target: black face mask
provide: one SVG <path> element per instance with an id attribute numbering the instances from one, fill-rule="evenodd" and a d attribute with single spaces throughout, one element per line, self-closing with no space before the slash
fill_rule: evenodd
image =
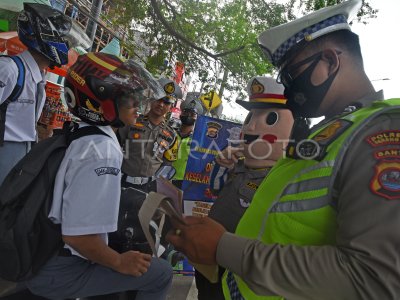
<path id="1" fill-rule="evenodd" d="M 180 116 L 180 119 L 183 125 L 194 125 L 196 120 L 195 118 L 188 116 Z"/>
<path id="2" fill-rule="evenodd" d="M 285 87 L 284 95 L 288 100 L 288 106 L 296 118 L 297 117 L 303 117 L 308 118 L 313 117 L 317 117 L 316 113 L 336 76 L 339 69 L 324 82 L 318 86 L 314 86 L 311 81 L 311 76 L 321 58 L 317 59 L 298 76 L 294 79 L 289 87 Z"/>

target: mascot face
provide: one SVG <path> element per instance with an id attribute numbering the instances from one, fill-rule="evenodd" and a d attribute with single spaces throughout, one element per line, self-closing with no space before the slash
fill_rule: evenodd
<path id="1" fill-rule="evenodd" d="M 254 168 L 261 168 L 273 166 L 276 161 L 282 157 L 288 142 L 293 123 L 293 118 L 292 114 L 288 109 L 276 108 L 252 108 L 247 116 L 242 129 L 241 138 L 243 141 L 243 151 L 245 158 L 244 162 L 247 167 Z"/>

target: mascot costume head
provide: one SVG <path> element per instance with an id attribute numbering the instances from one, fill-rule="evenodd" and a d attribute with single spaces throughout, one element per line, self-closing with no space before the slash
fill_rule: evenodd
<path id="1" fill-rule="evenodd" d="M 276 82 L 276 80 L 270 77 L 264 77 L 258 76 L 251 79 L 248 83 L 247 89 L 249 97 L 248 101 L 239 100 L 236 102 L 249 111 L 242 128 L 241 138 L 245 165 L 250 168 L 263 168 L 273 166 L 277 160 L 282 157 L 288 142 L 293 124 L 293 117 L 291 112 L 287 107 L 287 100 L 283 95 L 284 87 Z"/>

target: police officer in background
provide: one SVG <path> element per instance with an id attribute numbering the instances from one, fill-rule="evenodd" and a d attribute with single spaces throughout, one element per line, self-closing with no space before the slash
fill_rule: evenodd
<path id="1" fill-rule="evenodd" d="M 194 100 L 189 100 L 191 101 L 186 101 L 181 104 L 181 113 L 180 117 L 181 125 L 177 132 L 178 134 L 179 148 L 178 152 L 177 159 L 173 164 L 176 172 L 173 178 L 173 183 L 176 187 L 181 188 L 183 180 L 190 151 L 190 146 L 192 138 L 194 128 L 198 115 L 203 113 L 203 107 L 199 102 Z"/>
<path id="2" fill-rule="evenodd" d="M 348 22 L 361 8 L 362 0 L 351 0 L 319 10 L 289 23 L 268 29 L 259 36 L 258 41 L 271 63 L 280 69 L 280 81 L 285 87 L 285 95 L 296 120 L 292 136 L 294 144 L 288 144 L 286 157 L 278 161 L 257 190 L 249 207 L 239 222 L 235 234 L 229 233 L 218 223 L 208 218 L 185 217 L 186 225 L 174 224 L 177 230 L 167 236 L 177 249 L 186 254 L 191 261 L 206 264 L 218 264 L 229 270 L 224 276 L 223 285 L 225 299 L 288 299 L 329 300 L 400 299 L 400 236 L 394 228 L 400 228 L 400 99 L 384 100 L 382 91 L 377 93 L 365 72 L 358 36 L 352 32 Z M 299 119 L 322 116 L 326 118 L 308 133 L 298 130 Z M 306 137 L 299 140 L 298 135 Z"/>
<path id="3" fill-rule="evenodd" d="M 35 3 L 24 3 L 24 8 L 18 17 L 18 35 L 20 40 L 28 49 L 12 59 L 6 56 L 0 57 L 0 179 L 0 185 L 11 168 L 31 149 L 31 143 L 36 141 L 37 137 L 36 124 L 39 118 L 45 102 L 45 77 L 44 70 L 51 66 L 60 66 L 68 63 L 68 52 L 69 48 L 67 40 L 72 24 L 70 18 L 47 5 Z M 25 70 L 25 74 L 19 70 Z M 17 63 L 21 65 L 19 69 Z"/>
<path id="4" fill-rule="evenodd" d="M 121 142 L 125 152 L 122 167 L 122 187 L 132 187 L 147 192 L 156 190 L 155 174 L 163 164 L 169 165 L 176 160 L 178 148 L 178 142 L 176 133 L 167 123 L 165 116 L 170 110 L 176 99 L 182 97 L 182 93 L 180 88 L 174 81 L 162 77 L 158 81 L 168 96 L 151 103 L 149 112 L 145 115 L 140 116 L 134 126 L 128 126 L 123 128 L 118 131 Z"/>

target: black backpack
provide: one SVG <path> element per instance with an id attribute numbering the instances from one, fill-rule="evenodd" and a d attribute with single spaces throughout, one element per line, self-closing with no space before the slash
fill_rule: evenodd
<path id="1" fill-rule="evenodd" d="M 63 129 L 52 137 L 44 140 L 34 145 L 29 153 L 17 163 L 9 173 L 0 187 L 0 278 L 12 281 L 20 281 L 28 279 L 38 271 L 63 245 L 60 226 L 53 223 L 48 217 L 52 202 L 55 178 L 59 167 L 69 145 L 72 141 L 83 136 L 98 134 L 106 135 L 99 127 L 91 126 L 79 128 L 77 123 L 66 122 Z"/>

